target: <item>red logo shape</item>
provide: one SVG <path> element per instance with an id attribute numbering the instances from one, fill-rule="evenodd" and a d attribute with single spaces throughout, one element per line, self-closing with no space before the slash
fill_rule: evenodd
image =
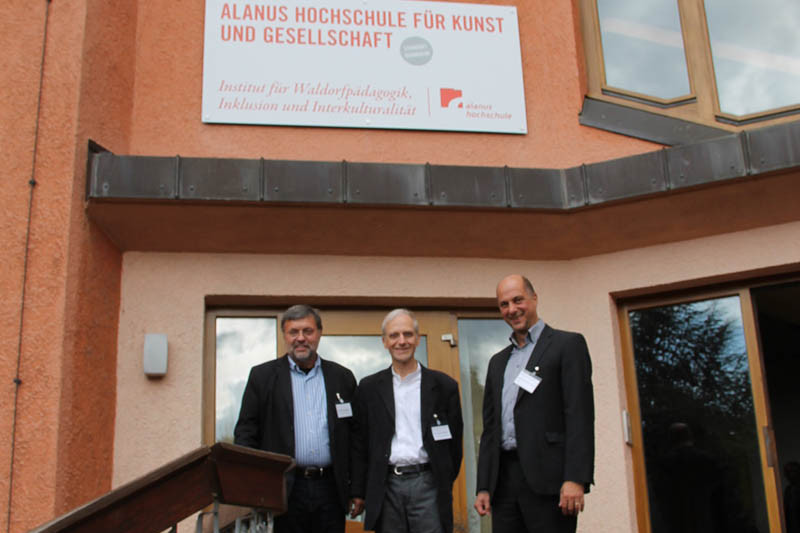
<path id="1" fill-rule="evenodd" d="M 440 97 L 441 107 L 447 108 L 454 99 L 462 97 L 462 91 L 458 89 L 446 88 L 440 88 Z M 463 108 L 463 102 L 458 102 L 457 108 Z"/>

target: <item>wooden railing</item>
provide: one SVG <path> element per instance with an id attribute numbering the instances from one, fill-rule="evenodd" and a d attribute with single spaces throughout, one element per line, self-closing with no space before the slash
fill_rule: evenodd
<path id="1" fill-rule="evenodd" d="M 96 533 L 100 532 L 131 533 L 157 533 L 169 528 L 196 512 L 216 503 L 255 508 L 274 513 L 286 511 L 287 498 L 284 474 L 295 465 L 291 457 L 218 442 L 213 446 L 199 448 L 138 479 L 124 485 L 31 531 L 31 533 Z"/>

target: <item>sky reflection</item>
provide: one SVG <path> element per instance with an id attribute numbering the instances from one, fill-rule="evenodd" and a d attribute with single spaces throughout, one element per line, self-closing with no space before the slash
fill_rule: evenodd
<path id="1" fill-rule="evenodd" d="M 762 0 L 758 2 L 739 0 L 705 0 L 705 6 L 721 111 L 728 114 L 743 115 L 761 112 L 771 109 L 800 104 L 800 21 L 800 3 L 796 0 Z"/>
<path id="2" fill-rule="evenodd" d="M 243 391 L 251 368 L 256 365 L 277 358 L 277 320 L 273 318 L 233 318 L 221 317 L 216 319 L 216 410 L 215 441 L 233 442 L 233 432 L 239 413 Z M 322 358 L 340 363 L 353 371 L 357 381 L 368 375 L 387 368 L 391 363 L 391 358 L 378 335 L 366 336 L 342 336 L 324 335 L 317 350 Z M 415 354 L 416 359 L 427 366 L 427 338 L 423 336 Z"/>
<path id="3" fill-rule="evenodd" d="M 234 426 L 238 417 L 242 396 L 251 367 L 275 358 L 277 349 L 277 338 L 276 334 L 277 320 L 273 318 L 220 318 L 216 320 L 216 422 L 215 441 L 232 442 Z"/>
<path id="4" fill-rule="evenodd" d="M 467 494 L 474 494 L 476 489 L 476 474 L 478 443 L 482 428 L 482 402 L 488 364 L 490 357 L 509 344 L 510 327 L 501 319 L 458 319 L 458 326 L 462 409 L 464 413 L 464 460 L 466 475 Z M 469 532 L 490 531 L 491 524 L 488 517 L 480 518 L 472 506 L 468 506 Z"/>
<path id="5" fill-rule="evenodd" d="M 365 335 L 361 336 L 343 335 L 329 335 L 322 337 L 318 350 L 322 358 L 336 362 L 350 369 L 354 374 L 358 382 L 365 377 L 391 366 L 391 357 L 383 344 L 380 335 Z M 415 358 L 427 367 L 427 337 L 422 335 L 420 343 L 415 352 Z"/>
<path id="6" fill-rule="evenodd" d="M 742 116 L 800 104 L 800 33 L 797 29 L 800 22 L 800 3 L 796 0 L 764 0 L 758 3 L 747 0 L 704 0 L 720 109 L 723 113 Z M 598 0 L 606 84 L 612 87 L 666 99 L 687 95 L 691 92 L 676 0 Z"/>
<path id="7" fill-rule="evenodd" d="M 690 88 L 677 5 L 674 0 L 598 0 L 606 79 L 609 86 L 664 99 L 671 99 L 690 94 Z"/>

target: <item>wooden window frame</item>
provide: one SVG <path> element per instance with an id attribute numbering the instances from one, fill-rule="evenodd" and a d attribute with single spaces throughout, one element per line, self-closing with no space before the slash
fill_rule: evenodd
<path id="1" fill-rule="evenodd" d="M 800 104 L 767 110 L 762 112 L 739 116 L 721 112 L 720 108 L 705 9 L 703 0 L 677 0 L 689 80 L 690 94 L 670 99 L 663 99 L 610 86 L 605 83 L 605 72 L 597 0 L 577 0 L 586 62 L 586 92 L 588 97 L 605 102 L 622 105 L 640 110 L 733 132 L 740 131 L 751 125 L 761 127 L 798 120 L 800 113 Z"/>
<path id="2" fill-rule="evenodd" d="M 201 437 L 204 445 L 211 445 L 215 443 L 216 427 L 216 318 L 275 318 L 279 330 L 282 311 L 274 309 L 239 309 L 233 308 L 221 308 L 207 309 L 204 317 L 203 364 L 202 389 L 202 420 Z M 276 354 L 280 354 L 282 339 L 279 334 Z"/>

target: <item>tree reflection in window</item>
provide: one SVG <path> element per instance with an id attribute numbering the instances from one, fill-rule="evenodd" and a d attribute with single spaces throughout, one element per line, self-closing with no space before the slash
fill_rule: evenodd
<path id="1" fill-rule="evenodd" d="M 652 532 L 743 532 L 768 531 L 754 410 L 750 386 L 749 369 L 738 297 L 719 299 L 633 311 L 630 317 L 642 426 Z"/>

